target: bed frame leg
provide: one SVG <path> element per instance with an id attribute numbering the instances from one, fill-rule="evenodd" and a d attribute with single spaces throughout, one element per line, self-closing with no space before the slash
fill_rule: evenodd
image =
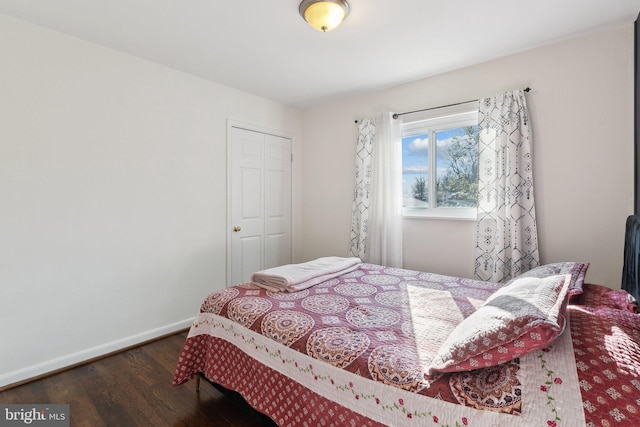
<path id="1" fill-rule="evenodd" d="M 196 378 L 196 392 L 199 393 L 200 391 L 200 383 L 201 379 L 200 375 L 197 375 Z"/>

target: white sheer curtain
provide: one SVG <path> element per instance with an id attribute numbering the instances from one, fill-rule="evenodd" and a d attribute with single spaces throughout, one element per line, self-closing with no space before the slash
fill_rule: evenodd
<path id="1" fill-rule="evenodd" d="M 359 256 L 363 261 L 393 267 L 402 267 L 402 222 L 401 141 L 400 127 L 397 121 L 393 119 L 391 113 L 379 113 L 373 118 L 368 118 L 359 122 L 358 137 L 356 151 L 356 181 L 352 213 L 352 223 L 350 253 L 355 256 Z"/>
<path id="2" fill-rule="evenodd" d="M 481 99 L 479 105 L 479 169 L 477 238 L 475 268 L 475 277 L 485 281 L 502 282 L 539 265 L 539 259 L 533 185 L 533 176 L 530 125 L 524 90 L 508 91 L 498 96 Z"/>

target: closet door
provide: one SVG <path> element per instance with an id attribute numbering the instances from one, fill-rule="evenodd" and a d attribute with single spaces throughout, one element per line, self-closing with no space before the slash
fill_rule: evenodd
<path id="1" fill-rule="evenodd" d="M 249 281 L 253 272 L 291 262 L 291 152 L 292 148 L 291 139 L 232 126 L 229 144 L 228 174 L 230 182 L 228 186 L 230 209 L 229 238 L 230 244 L 228 264 L 228 285 Z"/>
<path id="2" fill-rule="evenodd" d="M 291 195 L 291 179 L 292 145 L 290 139 L 271 135 L 265 135 L 265 229 L 264 233 L 265 239 L 265 256 L 264 269 L 291 263 L 292 254 L 291 247 L 291 210 L 292 206 Z"/>

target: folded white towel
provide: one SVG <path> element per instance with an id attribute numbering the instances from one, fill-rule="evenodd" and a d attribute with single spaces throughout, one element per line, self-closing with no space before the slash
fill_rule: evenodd
<path id="1" fill-rule="evenodd" d="M 260 271 L 253 274 L 251 280 L 259 286 L 274 292 L 280 292 L 284 291 L 293 292 L 305 289 L 356 269 L 360 266 L 361 260 L 356 257 L 342 258 L 344 257 L 323 257 L 312 261 L 296 264 L 289 264 Z"/>

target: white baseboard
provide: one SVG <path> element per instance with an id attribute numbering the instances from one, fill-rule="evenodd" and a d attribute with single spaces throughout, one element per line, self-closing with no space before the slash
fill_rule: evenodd
<path id="1" fill-rule="evenodd" d="M 7 373 L 0 374 L 0 388 L 16 383 L 20 382 L 91 360 L 144 342 L 191 327 L 195 317 L 181 321 L 118 340 L 107 343 L 91 348 L 44 362 Z"/>

